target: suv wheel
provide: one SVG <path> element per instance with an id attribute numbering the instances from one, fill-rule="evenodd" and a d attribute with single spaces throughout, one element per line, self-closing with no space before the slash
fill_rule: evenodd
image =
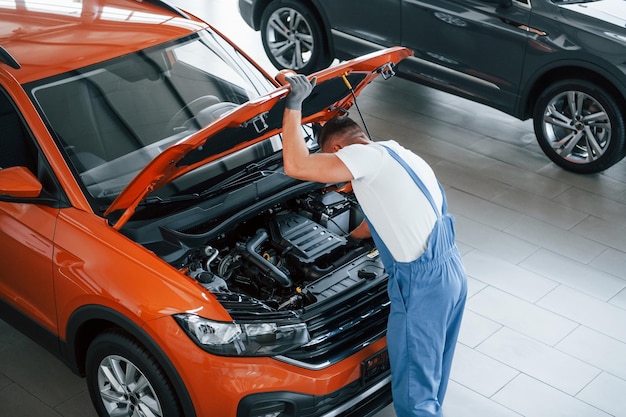
<path id="1" fill-rule="evenodd" d="M 548 87 L 538 98 L 534 111 L 534 128 L 539 144 L 544 152 L 553 162 L 567 170 L 584 174 L 595 173 L 605 170 L 623 158 L 626 152 L 624 119 L 619 106 L 608 92 L 596 84 L 581 80 L 572 79 L 557 82 Z"/>
<path id="2" fill-rule="evenodd" d="M 154 358 L 140 345 L 133 339 L 121 333 L 109 332 L 96 337 L 89 347 L 86 358 L 86 377 L 91 398 L 100 417 L 119 417 L 152 416 L 157 417 L 182 416 L 175 395 L 166 377 Z"/>
<path id="3" fill-rule="evenodd" d="M 265 51 L 272 64 L 279 69 L 291 69 L 301 73 L 308 74 L 328 66 L 332 62 L 321 26 L 316 17 L 309 8 L 296 1 L 290 0 L 277 0 L 269 3 L 262 15 L 260 30 Z"/>

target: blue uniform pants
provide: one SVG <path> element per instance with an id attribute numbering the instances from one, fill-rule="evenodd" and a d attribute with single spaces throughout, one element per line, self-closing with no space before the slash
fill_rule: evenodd
<path id="1" fill-rule="evenodd" d="M 455 244 L 454 219 L 447 212 L 447 204 L 444 192 L 442 208 L 429 239 L 427 249 L 417 260 L 410 262 L 396 262 L 370 223 L 370 228 L 389 277 L 388 291 L 391 303 L 387 334 L 387 340 L 391 369 L 394 407 L 398 417 L 442 417 L 441 406 L 445 396 L 454 352 L 461 324 L 467 292 L 466 275 L 459 252 Z M 425 194 L 437 212 L 432 196 L 412 171 L 400 160 L 416 183 Z M 388 149 L 394 158 L 400 158 Z"/>
<path id="2" fill-rule="evenodd" d="M 391 302 L 391 309 L 388 324 L 387 338 L 392 376 L 392 389 L 395 409 L 398 417 L 429 417 L 442 415 L 441 406 L 445 396 L 455 347 L 461 323 L 467 291 L 465 275 L 458 250 L 450 248 L 447 252 L 433 258 L 424 255 L 414 262 L 406 263 L 394 263 L 390 269 L 389 294 Z"/>

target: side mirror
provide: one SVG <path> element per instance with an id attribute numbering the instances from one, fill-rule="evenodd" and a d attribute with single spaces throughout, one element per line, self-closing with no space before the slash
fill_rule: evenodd
<path id="1" fill-rule="evenodd" d="M 35 198 L 39 196 L 42 190 L 42 185 L 36 177 L 27 168 L 19 166 L 0 169 L 0 195 L 18 198 Z"/>

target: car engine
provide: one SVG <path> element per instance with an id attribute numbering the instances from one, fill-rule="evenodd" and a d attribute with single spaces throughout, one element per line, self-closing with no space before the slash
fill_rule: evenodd
<path id="1" fill-rule="evenodd" d="M 254 298 L 273 310 L 299 309 L 325 299 L 362 281 L 380 276 L 383 272 L 382 264 L 376 259 L 374 243 L 369 240 L 356 242 L 346 237 L 348 232 L 362 221 L 363 217 L 353 196 L 335 191 L 326 192 L 313 191 L 284 203 L 277 204 L 248 220 L 237 224 L 235 228 L 204 245 L 189 252 L 182 265 L 182 270 L 212 292 L 240 294 Z"/>

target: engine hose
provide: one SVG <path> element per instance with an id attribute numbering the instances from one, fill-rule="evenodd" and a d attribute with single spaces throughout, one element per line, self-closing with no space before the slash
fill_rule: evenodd
<path id="1" fill-rule="evenodd" d="M 282 287 L 287 288 L 294 286 L 291 279 L 283 272 L 273 264 L 261 256 L 257 251 L 261 244 L 268 240 L 268 235 L 267 231 L 263 229 L 259 229 L 256 234 L 246 243 L 247 257 L 250 261 L 263 270 L 267 274 L 271 275 Z"/>

